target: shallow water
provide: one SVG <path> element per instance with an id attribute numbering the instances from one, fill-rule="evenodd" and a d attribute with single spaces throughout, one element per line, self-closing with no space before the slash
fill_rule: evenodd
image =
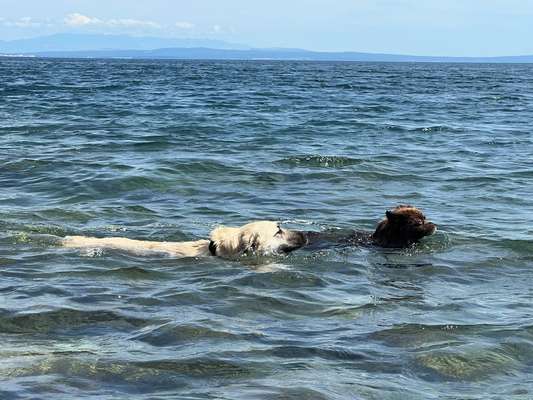
<path id="1" fill-rule="evenodd" d="M 129 397 L 137 399 L 204 398 L 259 399 L 533 399 L 533 210 L 532 199 L 533 163 L 533 65 L 364 64 L 359 63 L 18 60 L 0 60 L 0 270 L 0 398 L 107 399 Z M 217 224 L 238 225 L 254 219 L 281 219 L 288 227 L 305 229 L 348 228 L 372 229 L 386 209 L 400 203 L 415 203 L 440 227 L 438 233 L 410 250 L 334 249 L 317 252 L 299 251 L 285 257 L 231 261 L 216 259 L 179 259 L 98 250 L 82 251 L 58 247 L 51 235 L 79 234 L 157 240 L 185 240 L 204 237 Z"/>

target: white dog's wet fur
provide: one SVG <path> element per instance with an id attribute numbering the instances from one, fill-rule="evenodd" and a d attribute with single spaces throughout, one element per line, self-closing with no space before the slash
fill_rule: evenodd
<path id="1" fill-rule="evenodd" d="M 210 240 L 201 240 L 185 242 L 161 242 L 137 240 L 119 237 L 99 238 L 80 236 L 67 236 L 61 241 L 64 247 L 86 249 L 92 248 L 113 249 L 139 254 L 152 253 L 164 253 L 176 258 L 217 256 L 225 258 L 232 258 L 247 254 L 254 254 L 267 256 L 272 255 L 288 253 L 301 247 L 308 241 L 303 233 L 281 228 L 278 222 L 271 221 L 256 221 L 240 227 L 229 227 L 221 226 L 211 231 Z"/>

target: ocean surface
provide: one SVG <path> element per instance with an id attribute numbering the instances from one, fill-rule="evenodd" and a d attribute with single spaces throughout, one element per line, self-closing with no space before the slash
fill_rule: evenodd
<path id="1" fill-rule="evenodd" d="M 0 399 L 8 399 L 416 399 L 533 399 L 533 65 L 420 64 L 86 60 L 5 59 L 0 60 Z M 386 250 L 368 247 L 297 251 L 288 256 L 227 261 L 219 258 L 181 259 L 98 249 L 80 250 L 59 247 L 51 235 L 119 236 L 160 241 L 175 241 L 205 238 L 216 225 L 240 225 L 252 220 L 275 219 L 294 229 L 350 228 L 371 230 L 388 209 L 404 202 L 420 207 L 439 228 L 436 234 L 408 250 Z"/>

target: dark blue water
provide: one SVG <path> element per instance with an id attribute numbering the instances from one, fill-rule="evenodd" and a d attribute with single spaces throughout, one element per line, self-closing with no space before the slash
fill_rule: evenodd
<path id="1" fill-rule="evenodd" d="M 533 399 L 533 189 L 533 66 L 525 65 L 370 64 L 358 63 L 119 61 L 87 61 L 1 59 L 0 66 L 0 398 L 13 399 L 201 399 Z M 287 257 L 226 261 L 218 258 L 176 259 L 99 250 L 83 251 L 61 248 L 40 234 L 114 236 L 154 240 L 185 240 L 203 238 L 218 224 L 239 225 L 255 219 L 276 219 L 295 229 L 347 228 L 372 229 L 387 209 L 401 203 L 417 204 L 439 227 L 438 233 L 408 251 L 359 248 L 296 252 Z"/>

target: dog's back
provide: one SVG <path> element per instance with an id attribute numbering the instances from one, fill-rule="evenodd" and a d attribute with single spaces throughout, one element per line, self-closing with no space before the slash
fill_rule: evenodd
<path id="1" fill-rule="evenodd" d="M 373 244 L 371 232 L 365 231 L 360 231 L 344 229 L 329 229 L 321 232 L 309 231 L 304 232 L 308 242 L 305 248 L 309 250 L 320 250 L 335 247 L 354 246 L 358 245 L 363 246 L 368 246 Z"/>
<path id="2" fill-rule="evenodd" d="M 209 240 L 203 240 L 184 242 L 160 242 L 136 240 L 132 239 L 116 237 L 104 238 L 99 238 L 80 236 L 68 236 L 64 238 L 62 243 L 64 247 L 77 248 L 103 248 L 119 250 L 140 254 L 151 253 L 165 253 L 175 257 L 199 257 L 209 255 Z"/>

